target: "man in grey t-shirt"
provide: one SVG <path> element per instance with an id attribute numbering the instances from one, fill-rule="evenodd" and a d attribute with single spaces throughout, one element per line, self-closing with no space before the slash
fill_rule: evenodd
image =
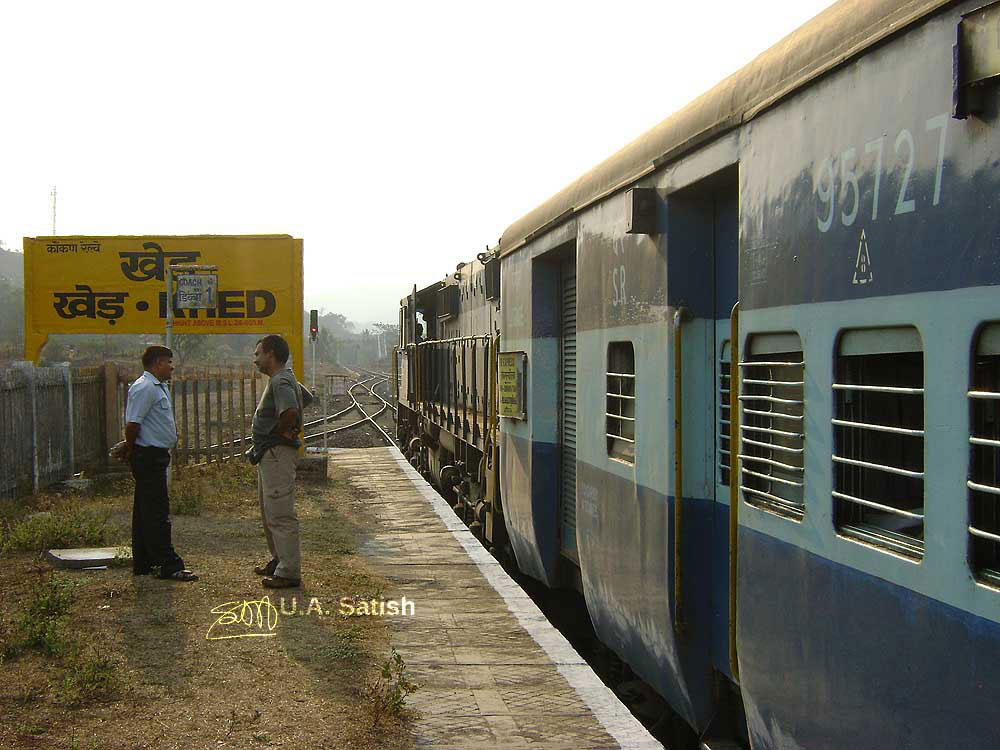
<path id="1" fill-rule="evenodd" d="M 292 371 L 285 367 L 289 357 L 289 346 L 279 335 L 270 335 L 258 340 L 254 354 L 254 363 L 258 370 L 271 378 L 254 413 L 252 424 L 252 439 L 255 453 L 261 456 L 258 467 L 258 495 L 265 534 L 271 555 L 270 562 L 255 567 L 255 573 L 265 576 L 262 584 L 268 588 L 297 587 L 301 582 L 299 523 L 295 510 L 294 487 L 303 409 L 303 392 Z"/>

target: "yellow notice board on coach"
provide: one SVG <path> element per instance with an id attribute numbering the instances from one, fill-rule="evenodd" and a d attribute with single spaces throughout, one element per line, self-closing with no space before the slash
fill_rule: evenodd
<path id="1" fill-rule="evenodd" d="M 503 352 L 498 354 L 498 374 L 499 416 L 522 420 L 526 419 L 525 400 L 525 373 L 527 357 L 525 352 Z"/>
<path id="2" fill-rule="evenodd" d="M 261 235 L 239 236 L 180 236 L 41 237 L 24 239 L 25 357 L 35 361 L 50 334 L 101 333 L 156 334 L 165 331 L 167 306 L 166 266 L 182 264 L 218 265 L 217 305 L 213 310 L 174 309 L 175 334 L 206 333 L 258 334 L 280 333 L 289 341 L 296 371 L 301 368 L 303 299 L 302 240 L 286 235 Z"/>

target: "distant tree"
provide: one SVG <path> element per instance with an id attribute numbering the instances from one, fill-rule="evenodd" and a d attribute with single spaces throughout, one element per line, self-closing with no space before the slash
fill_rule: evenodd
<path id="1" fill-rule="evenodd" d="M 0 278 L 0 340 L 4 345 L 13 346 L 23 341 L 24 317 L 24 297 L 22 288 L 8 279 Z"/>
<path id="2" fill-rule="evenodd" d="M 174 365 L 181 368 L 185 363 L 190 364 L 195 359 L 207 352 L 211 349 L 209 340 L 211 336 L 204 334 L 175 334 L 172 338 L 171 348 L 174 354 Z"/>

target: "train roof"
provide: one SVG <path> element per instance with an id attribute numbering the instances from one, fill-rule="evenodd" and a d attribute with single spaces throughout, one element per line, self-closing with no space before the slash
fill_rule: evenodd
<path id="1" fill-rule="evenodd" d="M 504 256 L 565 221 L 584 208 L 628 186 L 667 163 L 751 119 L 810 82 L 955 0 L 840 0 L 736 72 L 569 185 L 506 229 L 500 240 L 497 252 Z"/>

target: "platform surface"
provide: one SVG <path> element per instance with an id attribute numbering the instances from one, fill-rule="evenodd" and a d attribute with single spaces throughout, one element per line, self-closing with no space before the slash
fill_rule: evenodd
<path id="1" fill-rule="evenodd" d="M 406 702 L 420 713 L 415 723 L 418 747 L 476 750 L 483 748 L 533 748 L 585 750 L 621 747 L 642 750 L 662 748 L 601 680 L 457 517 L 448 505 L 393 447 L 369 449 L 331 449 L 329 476 L 347 481 L 370 496 L 366 501 L 379 521 L 378 531 L 360 549 L 370 565 L 391 583 L 383 598 L 412 600 L 414 613 L 387 618 L 393 646 L 403 658 L 409 675 L 422 686 Z"/>

